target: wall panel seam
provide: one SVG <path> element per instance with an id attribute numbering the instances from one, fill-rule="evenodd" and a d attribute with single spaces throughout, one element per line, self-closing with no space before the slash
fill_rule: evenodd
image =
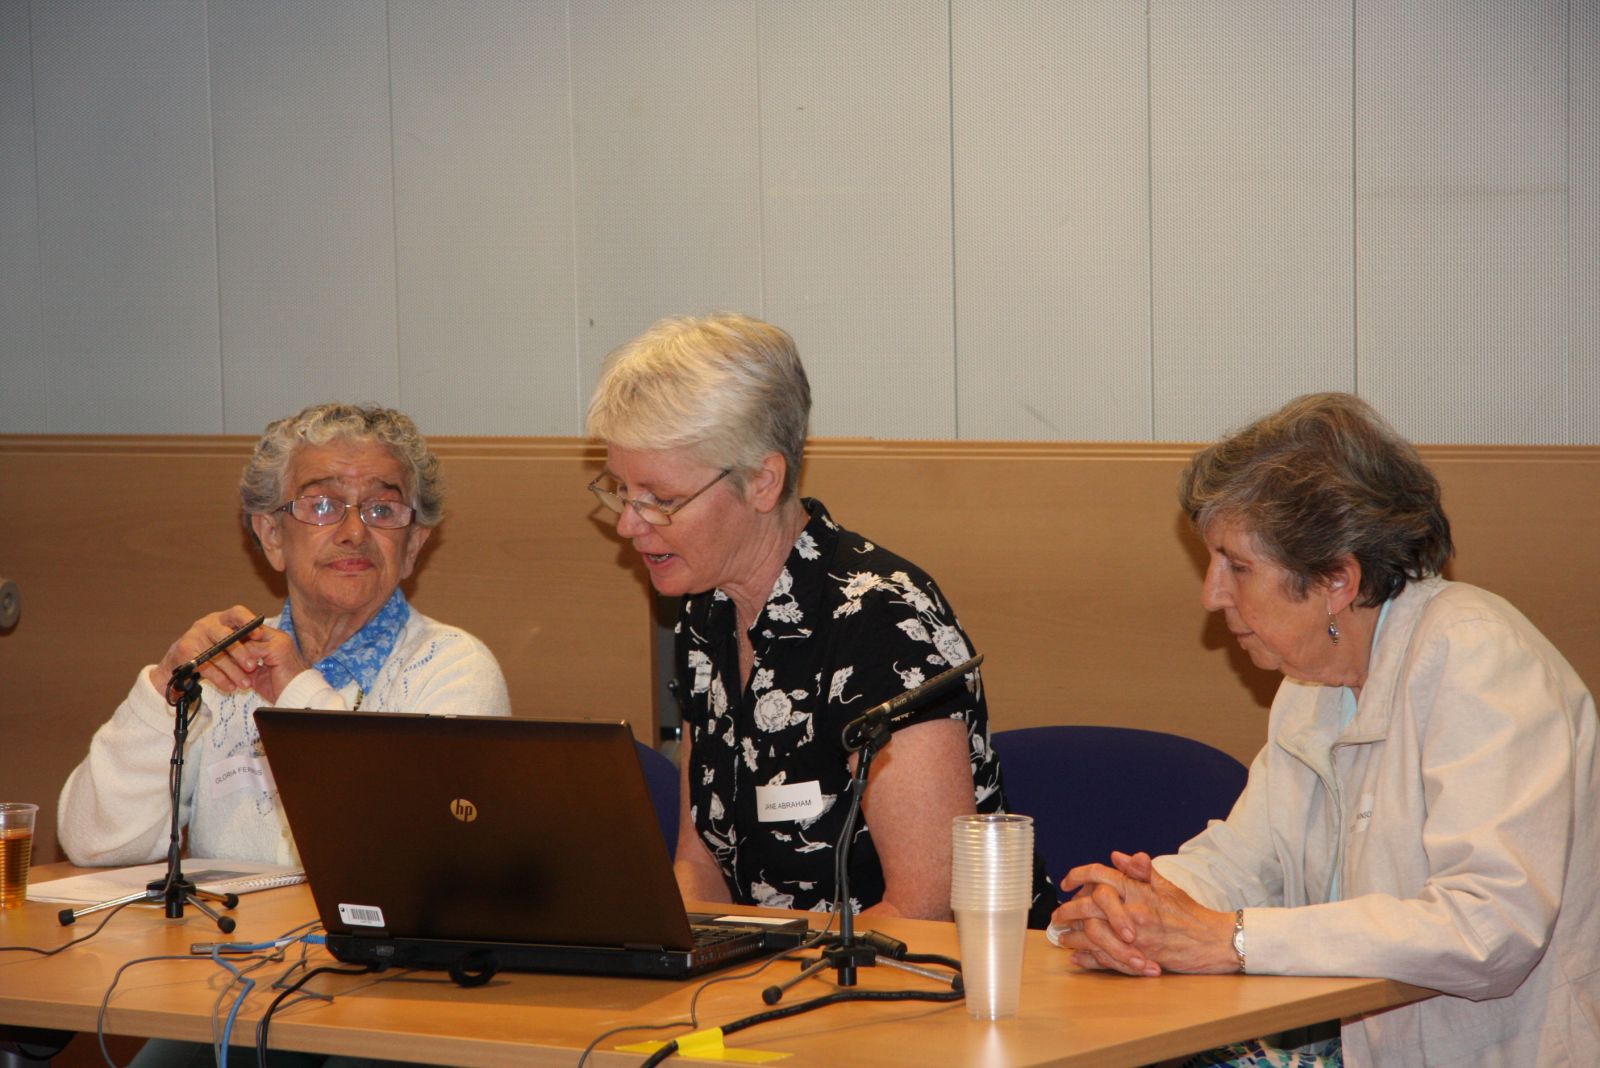
<path id="1" fill-rule="evenodd" d="M 956 197 L 957 193 L 954 64 L 953 0 L 946 0 L 947 124 L 949 180 L 950 241 L 949 250 L 950 316 L 952 433 L 956 441 L 962 438 L 961 426 L 960 335 L 959 329 L 960 295 L 958 284 L 957 243 L 958 226 Z"/>
<path id="2" fill-rule="evenodd" d="M 1350 248 L 1351 322 L 1351 392 L 1360 396 L 1360 351 L 1359 215 L 1358 160 L 1357 69 L 1357 6 L 1360 0 L 1350 0 L 1350 64 L 1349 129 L 1351 138 L 1350 149 L 1350 193 L 1351 215 Z"/>
<path id="3" fill-rule="evenodd" d="M 221 252 L 216 117 L 214 104 L 213 63 L 210 35 L 210 3 L 202 5 L 205 81 L 205 100 L 212 199 L 211 218 L 213 245 L 213 296 L 216 312 L 216 355 L 218 375 L 217 401 L 219 417 L 218 424 L 224 432 L 228 432 L 227 369 L 224 341 L 221 272 L 222 257 Z"/>
<path id="4" fill-rule="evenodd" d="M 1150 439 L 1159 439 L 1156 410 L 1157 369 L 1156 364 L 1156 320 L 1154 308 L 1156 296 L 1154 264 L 1154 188 L 1153 69 L 1154 65 L 1153 50 L 1152 13 L 1154 0 L 1146 0 L 1144 7 L 1145 20 L 1146 98 L 1145 110 L 1146 122 L 1146 198 L 1147 338 L 1147 369 L 1149 377 L 1147 400 L 1147 425 Z"/>
<path id="5" fill-rule="evenodd" d="M 566 0 L 563 6 L 565 42 L 564 52 L 567 64 L 566 79 L 569 229 L 570 237 L 572 331 L 574 372 L 572 401 L 580 431 L 585 420 L 586 408 L 584 394 L 582 320 L 584 312 L 581 295 L 577 191 L 577 142 L 575 104 L 575 65 L 573 53 L 572 12 L 571 0 Z"/>
<path id="6" fill-rule="evenodd" d="M 24 6 L 29 57 L 29 81 L 33 176 L 34 180 L 33 199 L 35 256 L 34 272 L 39 349 L 35 356 L 42 367 L 48 367 L 50 363 L 46 356 L 47 338 L 44 268 L 44 234 L 39 142 L 39 106 L 38 75 L 34 28 L 32 22 L 32 3 Z M 50 422 L 52 376 L 46 373 L 43 377 L 43 400 L 46 424 Z"/>
<path id="7" fill-rule="evenodd" d="M 762 39 L 763 29 L 760 0 L 752 0 L 754 24 L 754 68 L 756 120 L 755 124 L 757 177 L 758 184 L 756 202 L 757 224 L 757 259 L 759 307 L 758 314 L 763 320 L 767 319 L 768 292 L 766 271 L 768 252 L 768 240 L 766 211 L 768 190 L 765 165 L 765 122 L 762 56 Z"/>
<path id="8" fill-rule="evenodd" d="M 398 156 L 395 133 L 393 47 L 392 5 L 385 2 L 385 50 L 386 102 L 388 125 L 389 172 L 391 213 L 391 282 L 393 294 L 393 324 L 394 346 L 392 368 L 394 379 L 394 394 L 401 409 L 407 407 L 401 370 L 403 359 L 402 353 L 401 278 L 400 250 L 402 246 L 399 221 L 398 168 Z"/>

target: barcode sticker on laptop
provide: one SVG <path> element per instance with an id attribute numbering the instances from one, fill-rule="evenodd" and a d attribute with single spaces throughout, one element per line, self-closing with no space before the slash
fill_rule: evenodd
<path id="1" fill-rule="evenodd" d="M 372 906 L 353 905 L 341 903 L 337 906 L 340 919 L 351 926 L 380 927 L 385 927 L 383 914 L 380 908 Z"/>

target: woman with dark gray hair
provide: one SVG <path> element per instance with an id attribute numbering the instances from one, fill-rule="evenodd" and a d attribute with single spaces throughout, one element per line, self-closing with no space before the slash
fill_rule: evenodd
<path id="1" fill-rule="evenodd" d="M 1253 663 L 1286 675 L 1271 709 L 1269 738 L 1232 813 L 1167 857 L 1113 853 L 1111 864 L 1074 868 L 1062 885 L 1079 893 L 1056 911 L 1049 934 L 1081 965 L 1143 975 L 1177 972 L 1380 976 L 1440 991 L 1436 998 L 1346 1021 L 1330 1052 L 1353 1065 L 1591 1065 L 1600 1057 L 1600 776 L 1595 703 L 1569 664 L 1526 618 L 1500 597 L 1439 575 L 1453 548 L 1437 482 L 1417 454 L 1365 402 L 1344 393 L 1307 395 L 1196 454 L 1182 477 L 1179 498 L 1210 553 L 1201 603 L 1218 612 Z"/>
<path id="2" fill-rule="evenodd" d="M 323 709 L 509 715 L 505 680 L 491 652 L 472 635 L 414 612 L 398 585 L 413 572 L 420 549 L 441 520 L 443 491 L 436 458 L 409 417 L 392 409 L 334 403 L 315 406 L 269 425 L 245 468 L 240 487 L 243 517 L 271 566 L 285 575 L 288 595 L 280 613 L 201 668 L 203 700 L 190 739 L 181 815 L 193 855 L 286 864 L 294 862 L 294 845 L 265 767 L 252 713 L 264 704 Z M 164 692 L 174 670 L 255 616 L 248 607 L 237 605 L 200 618 L 172 644 L 158 663 L 141 670 L 127 698 L 93 738 L 88 755 L 68 778 L 59 803 L 59 838 L 70 860 L 81 865 L 138 864 L 166 855 L 170 821 L 169 772 L 173 711 Z"/>
<path id="3" fill-rule="evenodd" d="M 856 756 L 841 742 L 841 729 L 873 706 L 971 658 L 971 647 L 937 584 L 914 565 L 838 525 L 820 502 L 797 495 L 810 403 L 810 387 L 791 337 L 778 328 L 740 315 L 663 320 L 608 357 L 588 411 L 588 431 L 607 444 L 607 467 L 588 487 L 616 516 L 616 530 L 636 550 L 656 592 L 684 598 L 676 629 L 675 682 L 684 720 L 682 801 L 675 871 L 686 898 L 805 909 L 849 908 L 881 915 L 949 916 L 951 817 L 1004 809 L 999 763 L 989 743 L 986 705 L 977 671 L 951 695 L 911 710 L 871 769 L 861 808 L 865 821 L 849 847 L 849 901 L 839 902 L 835 863 Z M 1055 898 L 1037 864 L 1037 926 L 1043 926 Z"/>

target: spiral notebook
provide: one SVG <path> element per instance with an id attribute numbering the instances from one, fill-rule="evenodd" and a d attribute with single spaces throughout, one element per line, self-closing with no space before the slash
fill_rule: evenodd
<path id="1" fill-rule="evenodd" d="M 162 861 L 133 867 L 98 870 L 84 874 L 29 884 L 29 900 L 82 904 L 91 904 L 114 899 L 138 891 L 166 874 L 167 862 Z M 185 858 L 182 862 L 183 875 L 203 890 L 238 895 L 304 882 L 306 878 L 303 869 L 241 860 L 202 858 Z"/>
<path id="2" fill-rule="evenodd" d="M 260 708 L 254 716 L 333 956 L 349 963 L 474 970 L 486 968 L 682 978 L 799 942 L 807 922 L 783 915 L 690 917 L 686 912 L 628 726 L 621 723 Z"/>

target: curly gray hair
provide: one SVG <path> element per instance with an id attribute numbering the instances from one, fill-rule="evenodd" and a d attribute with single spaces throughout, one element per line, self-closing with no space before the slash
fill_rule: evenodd
<path id="1" fill-rule="evenodd" d="M 730 469 L 732 482 L 741 487 L 767 454 L 777 452 L 787 461 L 782 500 L 791 497 L 798 486 L 811 403 L 809 383 L 791 335 L 776 326 L 735 313 L 720 313 L 700 318 L 664 318 L 607 357 L 586 415 L 589 436 L 632 449 L 667 449 L 685 447 L 712 466 Z"/>
<path id="2" fill-rule="evenodd" d="M 438 460 L 411 419 L 401 412 L 375 405 L 363 406 L 334 402 L 307 407 L 296 415 L 274 421 L 266 429 L 244 469 L 239 486 L 244 522 L 248 529 L 251 516 L 268 514 L 285 503 L 284 481 L 295 450 L 302 445 L 323 446 L 335 441 L 370 442 L 385 446 L 408 472 L 405 496 L 415 510 L 415 523 L 434 528 L 442 520 L 444 491 Z"/>
<path id="3" fill-rule="evenodd" d="M 1439 483 L 1413 446 L 1392 429 L 1368 403 L 1350 394 L 1329 392 L 1303 396 L 1196 453 L 1180 477 L 1179 504 L 1201 532 L 1218 519 L 1237 520 L 1256 537 L 1263 550 L 1289 572 L 1290 593 L 1303 600 L 1314 581 L 1332 575 L 1347 554 L 1361 563 L 1360 605 L 1376 606 L 1398 594 L 1408 581 L 1439 574 L 1453 552 L 1450 524 L 1442 508 Z"/>

